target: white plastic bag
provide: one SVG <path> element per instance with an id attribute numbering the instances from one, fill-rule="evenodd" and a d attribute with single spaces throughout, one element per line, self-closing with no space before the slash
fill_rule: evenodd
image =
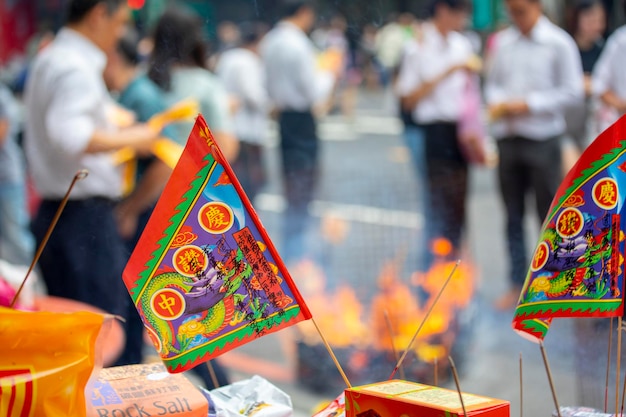
<path id="1" fill-rule="evenodd" d="M 234 383 L 220 388 L 215 389 L 209 392 L 210 398 L 210 402 L 215 408 L 215 416 L 220 417 L 293 417 L 293 408 L 290 397 L 282 391 L 263 378 L 258 376 L 253 376 L 252 378 Z"/>

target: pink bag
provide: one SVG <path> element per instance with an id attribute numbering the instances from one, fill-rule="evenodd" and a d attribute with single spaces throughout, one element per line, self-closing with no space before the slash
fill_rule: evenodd
<path id="1" fill-rule="evenodd" d="M 487 161 L 486 142 L 486 134 L 482 116 L 482 102 L 478 77 L 473 74 L 467 74 L 466 86 L 462 97 L 461 112 L 458 125 L 458 137 L 459 145 L 463 154 L 468 162 L 481 165 L 485 165 Z"/>

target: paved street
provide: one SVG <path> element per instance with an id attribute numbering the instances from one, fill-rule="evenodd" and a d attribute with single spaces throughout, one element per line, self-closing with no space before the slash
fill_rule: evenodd
<path id="1" fill-rule="evenodd" d="M 408 279 L 420 249 L 424 220 L 419 203 L 419 188 L 400 135 L 402 127 L 393 116 L 393 101 L 380 93 L 362 92 L 355 118 L 349 122 L 340 116 L 327 116 L 319 128 L 323 139 L 322 182 L 317 198 L 309 210 L 318 221 L 330 216 L 346 226 L 345 235 L 339 242 L 322 244 L 323 266 L 330 287 L 346 283 L 355 288 L 359 300 L 366 305 L 377 290 L 376 279 L 384 263 L 393 259 L 402 259 L 401 277 Z M 471 174 L 468 249 L 477 267 L 476 281 L 478 290 L 471 308 L 465 312 L 471 320 L 470 334 L 455 351 L 464 365 L 460 367 L 462 389 L 467 392 L 511 400 L 511 415 L 520 416 L 520 353 L 523 359 L 524 416 L 549 416 L 554 408 L 546 374 L 538 346 L 521 338 L 511 330 L 512 312 L 495 312 L 491 304 L 506 288 L 506 268 L 503 232 L 503 215 L 498 198 L 494 170 L 474 169 Z M 605 325 L 592 335 L 591 322 L 556 320 L 547 338 L 546 344 L 560 405 L 583 405 L 603 407 L 607 330 Z M 332 395 L 308 391 L 297 381 L 294 330 L 288 329 L 254 342 L 225 355 L 222 360 L 236 379 L 257 373 L 281 387 L 292 396 L 297 415 L 310 415 L 313 408 Z M 266 156 L 272 168 L 270 185 L 254 204 L 270 235 L 280 247 L 280 217 L 284 206 L 278 178 L 276 148 L 270 147 Z M 529 221 L 530 247 L 534 246 L 537 222 Z M 298 286 L 305 285 L 300 277 L 291 272 Z M 611 378 L 611 394 L 616 389 Z"/>

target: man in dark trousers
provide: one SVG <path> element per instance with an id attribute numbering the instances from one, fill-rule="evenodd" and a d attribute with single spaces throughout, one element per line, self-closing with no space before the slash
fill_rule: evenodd
<path id="1" fill-rule="evenodd" d="M 538 218 L 542 222 L 547 214 L 552 200 L 562 179 L 562 171 L 560 139 L 566 128 L 564 113 L 567 106 L 574 105 L 584 97 L 582 64 L 575 42 L 566 32 L 549 21 L 543 14 L 541 0 L 505 0 L 513 26 L 499 33 L 491 67 L 486 80 L 486 97 L 492 122 L 492 135 L 497 139 L 500 158 L 499 171 L 500 190 L 506 213 L 506 231 L 510 264 L 510 290 L 495 303 L 498 309 L 513 308 L 516 304 L 528 270 L 529 263 L 523 231 L 526 196 L 529 190 L 533 190 Z"/>
<path id="2" fill-rule="evenodd" d="M 313 45 L 307 34 L 314 26 L 316 15 L 311 2 L 304 0 L 286 0 L 283 5 L 282 19 L 266 36 L 261 46 L 261 53 L 268 76 L 267 84 L 269 96 L 277 110 L 280 130 L 280 146 L 282 161 L 283 184 L 287 203 L 283 226 L 283 238 L 281 254 L 286 262 L 293 263 L 303 259 L 305 252 L 305 239 L 307 226 L 309 222 L 308 206 L 312 199 L 318 181 L 319 149 L 319 141 L 316 131 L 316 123 L 313 112 L 313 107 L 323 96 L 323 89 L 320 74 L 316 72 L 316 58 Z"/>
<path id="3" fill-rule="evenodd" d="M 118 231 L 114 215 L 114 207 L 122 191 L 121 170 L 113 162 L 110 152 L 127 146 L 145 154 L 159 134 L 143 123 L 122 129 L 116 127 L 109 117 L 111 102 L 102 75 L 106 62 L 106 54 L 113 50 L 125 30 L 130 13 L 126 0 L 69 0 L 67 4 L 67 22 L 50 45 L 36 56 L 25 88 L 25 146 L 30 172 L 37 190 L 43 200 L 33 222 L 33 230 L 38 243 L 42 240 L 76 172 L 82 169 L 90 171 L 88 177 L 76 184 L 65 209 L 40 259 L 39 265 L 49 294 L 81 301 L 115 314 L 122 314 L 129 298 L 122 280 L 122 272 L 127 258 L 124 243 Z"/>

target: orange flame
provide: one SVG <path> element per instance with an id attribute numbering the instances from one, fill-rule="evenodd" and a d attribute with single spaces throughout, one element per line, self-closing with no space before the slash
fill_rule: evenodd
<path id="1" fill-rule="evenodd" d="M 410 280 L 403 280 L 400 276 L 398 262 L 393 260 L 386 262 L 381 269 L 378 279 L 378 292 L 367 308 L 358 299 L 354 290 L 347 286 L 341 286 L 331 294 L 325 290 L 325 278 L 323 272 L 312 263 L 302 264 L 294 276 L 303 277 L 301 287 L 313 316 L 330 344 L 336 347 L 374 348 L 378 350 L 391 351 L 394 347 L 401 352 L 409 343 L 455 265 L 447 260 L 449 243 L 442 238 L 433 243 L 433 251 L 438 258 L 425 274 L 414 273 Z M 457 269 L 421 330 L 414 349 L 418 358 L 423 361 L 445 360 L 454 342 L 455 333 L 451 327 L 459 313 L 469 305 L 474 294 L 475 284 L 474 280 L 475 272 L 471 264 L 465 261 Z M 313 325 L 305 322 L 298 327 L 306 343 L 319 344 L 320 340 Z M 418 293 L 426 296 L 419 298 Z"/>

